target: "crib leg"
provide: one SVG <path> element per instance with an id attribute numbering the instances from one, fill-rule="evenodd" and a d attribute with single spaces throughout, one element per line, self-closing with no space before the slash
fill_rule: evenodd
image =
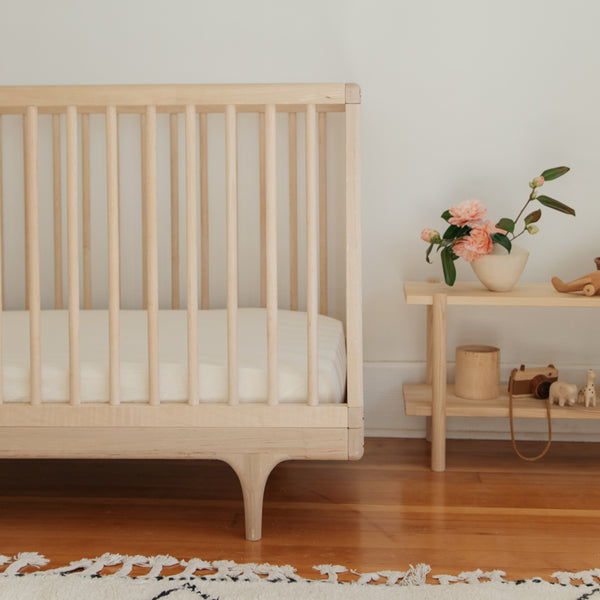
<path id="1" fill-rule="evenodd" d="M 276 456 L 265 454 L 232 454 L 224 459 L 234 470 L 238 476 L 242 489 L 244 502 L 246 539 L 250 541 L 260 540 L 262 535 L 262 515 L 264 490 L 268 477 L 275 466 L 287 458 L 283 456 Z"/>

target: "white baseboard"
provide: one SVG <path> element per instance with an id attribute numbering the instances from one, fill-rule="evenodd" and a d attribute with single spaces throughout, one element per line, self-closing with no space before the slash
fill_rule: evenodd
<path id="1" fill-rule="evenodd" d="M 405 415 L 402 388 L 403 383 L 414 383 L 423 381 L 425 376 L 425 362 L 367 362 L 364 367 L 365 385 L 365 435 L 369 437 L 388 437 L 421 438 L 425 437 L 426 421 L 425 417 L 410 417 Z M 504 418 L 465 418 L 453 417 L 447 419 L 447 437 L 462 439 L 510 439 L 509 420 Z M 600 441 L 600 420 L 579 420 L 564 419 L 552 421 L 552 438 L 557 441 Z M 547 440 L 547 425 L 545 419 L 517 419 L 514 424 L 517 440 Z M 586 365 L 572 365 L 560 368 L 560 378 L 583 386 L 586 379 L 586 369 L 594 367 Z M 501 379 L 506 382 L 510 370 L 516 365 L 501 365 Z M 454 364 L 448 364 L 448 380 L 453 381 Z"/>

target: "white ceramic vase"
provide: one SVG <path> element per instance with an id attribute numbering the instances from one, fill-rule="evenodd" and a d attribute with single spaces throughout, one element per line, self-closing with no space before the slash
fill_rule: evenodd
<path id="1" fill-rule="evenodd" d="M 511 290 L 517 283 L 526 265 L 530 253 L 525 249 L 513 243 L 510 255 L 505 248 L 498 244 L 494 244 L 491 253 L 480 258 L 471 263 L 472 268 L 478 278 L 483 285 L 491 291 L 500 292 L 505 292 Z"/>

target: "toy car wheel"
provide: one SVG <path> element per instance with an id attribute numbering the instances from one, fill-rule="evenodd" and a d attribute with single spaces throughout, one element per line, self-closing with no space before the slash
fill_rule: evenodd
<path id="1" fill-rule="evenodd" d="M 595 295 L 596 291 L 596 287 L 592 284 L 588 284 L 584 286 L 583 291 L 586 296 L 591 296 Z"/>

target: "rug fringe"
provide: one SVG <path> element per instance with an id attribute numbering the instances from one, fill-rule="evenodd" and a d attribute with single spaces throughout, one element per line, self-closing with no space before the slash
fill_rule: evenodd
<path id="1" fill-rule="evenodd" d="M 359 585 L 376 583 L 389 586 L 413 586 L 424 585 L 431 569 L 429 565 L 420 563 L 406 571 L 394 571 L 386 570 L 363 573 L 348 569 L 341 565 L 323 564 L 312 567 L 326 579 L 306 579 L 298 575 L 295 568 L 289 565 L 275 565 L 268 563 L 238 563 L 228 560 L 207 561 L 197 558 L 181 560 L 169 555 L 146 556 L 105 553 L 99 557 L 74 561 L 65 566 L 34 572 L 34 575 L 50 574 L 113 577 L 128 577 L 134 567 L 146 568 L 149 572 L 135 577 L 139 579 L 153 579 L 163 576 L 164 568 L 182 566 L 182 571 L 167 576 L 179 579 L 187 579 L 199 576 L 209 580 L 249 581 L 326 582 L 334 584 L 339 582 L 338 574 L 349 573 L 358 577 L 350 583 Z M 50 562 L 43 554 L 32 552 L 23 552 L 11 557 L 0 554 L 0 577 L 17 575 L 32 567 L 39 569 Z M 501 570 L 485 571 L 479 569 L 463 572 L 458 575 L 433 575 L 441 585 L 482 583 L 484 581 L 506 583 L 506 573 Z M 585 586 L 600 583 L 600 568 L 575 572 L 558 571 L 551 575 L 561 585 L 573 585 L 573 581 L 581 581 Z M 104 568 L 122 565 L 114 573 L 103 573 Z M 527 582 L 541 582 L 543 578 L 531 578 Z"/>

